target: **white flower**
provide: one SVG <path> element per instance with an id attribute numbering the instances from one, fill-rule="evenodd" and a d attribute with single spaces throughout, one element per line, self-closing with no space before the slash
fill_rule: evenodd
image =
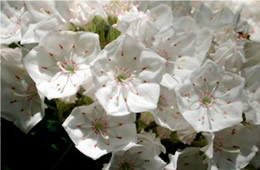
<path id="1" fill-rule="evenodd" d="M 155 154 L 159 155 L 161 152 L 166 153 L 166 148 L 161 144 L 160 139 L 161 138 L 156 137 L 156 134 L 151 131 L 149 132 L 141 132 L 141 133 L 137 135 L 138 139 L 137 143 L 138 145 L 142 145 L 153 152 Z"/>
<path id="2" fill-rule="evenodd" d="M 208 141 L 208 145 L 201 149 L 207 155 L 209 159 L 208 161 L 210 170 L 223 169 L 240 169 L 245 167 L 255 155 L 258 150 L 256 146 L 255 140 L 253 137 L 254 135 L 250 129 L 243 126 L 239 124 L 234 126 L 215 133 L 216 134 L 208 134 L 206 138 Z"/>
<path id="3" fill-rule="evenodd" d="M 165 170 L 178 170 L 176 169 L 185 170 L 197 169 L 200 170 L 205 170 L 207 169 L 207 165 L 204 163 L 203 158 L 201 155 L 199 148 L 191 147 L 187 147 L 189 148 L 186 148 L 181 152 L 176 151 L 174 156 L 170 155 L 169 154 L 170 161 L 171 162 L 167 165 Z"/>
<path id="4" fill-rule="evenodd" d="M 203 29 L 199 28 L 192 17 L 181 17 L 176 19 L 174 24 L 174 28 L 170 27 L 166 29 L 162 29 L 156 34 L 152 49 L 158 54 L 166 60 L 165 69 L 165 73 L 161 82 L 162 85 L 166 87 L 175 89 L 180 87 L 186 80 L 186 79 L 192 71 L 200 66 L 200 63 L 204 61 L 212 40 L 212 36 L 210 32 L 207 28 Z"/>
<path id="5" fill-rule="evenodd" d="M 9 1 L 1 1 L 1 14 L 0 12 L 1 21 L 0 38 L 1 44 L 9 44 L 13 42 L 17 42 L 21 40 L 21 21 L 25 11 L 25 8 L 23 2 L 18 2 L 14 3 Z"/>
<path id="6" fill-rule="evenodd" d="M 92 80 L 91 73 L 89 69 L 89 64 L 98 54 L 100 50 L 99 43 L 97 34 L 89 33 L 60 32 L 54 32 L 51 32 L 44 37 L 40 43 L 40 45 L 31 50 L 25 57 L 24 60 L 25 66 L 29 74 L 36 83 L 37 89 L 49 99 L 67 97 L 75 94 L 79 88 L 79 86 L 84 83 Z"/>
<path id="7" fill-rule="evenodd" d="M 69 117 L 64 121 L 63 126 L 78 149 L 83 153 L 93 159 L 97 159 L 102 156 L 112 151 L 120 150 L 136 141 L 136 130 L 134 122 L 135 120 L 135 115 L 132 115 L 117 117 L 108 116 L 102 107 L 96 102 L 90 105 L 78 107 L 74 109 Z"/>
<path id="8" fill-rule="evenodd" d="M 117 29 L 122 33 L 123 33 L 127 34 L 131 36 L 142 43 L 148 48 L 152 46 L 152 43 L 154 39 L 154 35 L 158 32 L 158 28 L 157 27 L 153 21 L 153 18 L 149 16 L 150 14 L 138 11 L 136 7 L 133 7 L 129 12 L 124 15 L 119 15 L 117 23 L 113 26 Z"/>
<path id="9" fill-rule="evenodd" d="M 103 1 L 103 7 L 108 16 L 115 17 L 120 17 L 118 16 L 123 15 L 125 14 L 134 6 L 136 6 L 135 1 L 136 0 L 127 0 L 129 1 L 121 0 L 113 0 L 109 1 Z"/>
<path id="10" fill-rule="evenodd" d="M 228 8 L 223 8 L 217 12 L 215 13 L 212 12 L 210 8 L 209 8 L 204 4 L 202 3 L 198 9 L 196 9 L 193 15 L 195 20 L 197 21 L 197 23 L 203 26 L 206 26 L 212 29 L 213 30 L 217 30 L 223 26 L 233 24 L 235 14 Z"/>
<path id="11" fill-rule="evenodd" d="M 215 51 L 217 51 L 213 54 L 211 56 L 214 61 L 221 66 L 223 66 L 225 69 L 226 70 L 234 72 L 237 72 L 241 70 L 246 62 L 247 61 L 244 52 L 244 41 L 236 41 L 229 39 L 229 40 L 217 46 L 215 46 Z"/>
<path id="12" fill-rule="evenodd" d="M 218 131 L 225 128 L 236 124 L 242 121 L 242 110 L 244 94 L 243 91 L 244 83 L 244 79 L 234 74 L 228 72 L 224 72 L 220 67 L 210 60 L 207 60 L 205 64 L 200 68 L 191 73 L 190 78 L 190 82 L 185 83 L 177 92 L 177 100 L 179 109 L 181 113 L 188 123 L 190 123 L 197 132 L 204 131 L 210 132 L 214 131 Z"/>
<path id="13" fill-rule="evenodd" d="M 56 3 L 56 7 L 60 16 L 65 23 L 69 23 L 70 22 L 78 26 L 86 25 L 86 24 L 90 23 L 95 16 L 98 15 L 104 18 L 105 19 L 107 17 L 101 4 L 97 1 L 87 1 L 75 0 L 73 1 L 65 1 L 67 2 L 61 1 L 57 1 Z"/>
<path id="14" fill-rule="evenodd" d="M 110 116 L 111 115 L 123 115 L 128 114 L 131 112 L 141 112 L 156 108 L 159 95 L 160 87 L 158 83 L 160 82 L 161 78 L 162 67 L 164 62 L 160 57 L 151 51 L 144 48 L 130 36 L 124 35 L 107 45 L 98 58 L 92 65 L 93 76 L 97 89 L 96 96 L 98 100 Z"/>
<path id="15" fill-rule="evenodd" d="M 151 110 L 151 112 L 153 115 L 156 122 L 157 123 L 161 126 L 169 129 L 173 131 L 184 129 L 186 128 L 187 124 L 188 124 L 179 111 L 176 99 L 176 95 L 174 90 L 170 90 L 162 86 L 161 86 L 160 90 L 160 94 L 159 99 L 157 104 L 157 108 L 153 110 Z"/>
<path id="16" fill-rule="evenodd" d="M 21 44 L 38 43 L 41 37 L 45 35 L 52 28 L 53 28 L 57 27 L 59 23 L 52 23 L 48 25 L 42 25 L 44 29 L 40 30 L 39 27 L 44 22 L 50 18 L 51 17 L 57 14 L 57 11 L 55 7 L 55 1 L 49 0 L 45 0 L 47 1 L 41 1 L 40 3 L 35 1 L 25 1 L 27 11 L 25 12 L 22 20 L 21 21 L 21 29 L 22 35 Z"/>
<path id="17" fill-rule="evenodd" d="M 3 74 L 1 74 L 1 99 L 2 97 L 1 103 L 2 107 L 1 108 L 1 117 L 2 117 L 12 122 L 20 129 L 25 133 L 27 133 L 43 118 L 44 114 L 44 108 L 43 97 L 40 97 L 36 88 L 35 83 L 31 79 L 20 61 L 13 58 L 21 58 L 21 56 L 13 56 L 13 53 L 8 55 L 12 55 L 12 58 L 7 60 L 3 59 L 1 62 L 1 70 Z"/>
<path id="18" fill-rule="evenodd" d="M 260 66 L 258 65 L 255 66 L 247 69 L 244 69 L 242 72 L 242 76 L 244 77 L 246 81 L 245 88 L 247 95 L 246 107 L 244 111 L 246 115 L 246 119 L 249 121 L 254 123 L 255 124 L 260 124 L 260 80 L 256 77 L 259 77 L 260 73 Z"/>
<path id="19" fill-rule="evenodd" d="M 162 149 L 165 151 L 159 140 L 155 138 L 155 134 L 154 134 L 150 133 L 143 133 L 138 135 L 138 141 L 137 145 L 134 145 L 127 150 L 125 151 L 112 152 L 112 157 L 109 163 L 101 170 L 116 170 L 120 169 L 121 170 L 128 169 L 133 170 L 131 169 L 141 170 L 145 169 L 162 170 L 165 166 L 165 162 L 158 156 L 162 150 Z"/>

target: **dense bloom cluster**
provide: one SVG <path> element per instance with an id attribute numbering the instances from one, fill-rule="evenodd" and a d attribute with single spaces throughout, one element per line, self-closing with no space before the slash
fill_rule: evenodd
<path id="1" fill-rule="evenodd" d="M 243 3 L 231 1 L 224 2 L 152 1 L 117 0 L 105 1 L 55 1 L 50 0 L 37 2 L 31 1 L 1 1 L 1 88 L 1 116 L 14 124 L 27 134 L 45 116 L 46 101 L 54 100 L 66 104 L 74 103 L 82 97 L 89 97 L 92 103 L 83 103 L 72 109 L 62 125 L 79 151 L 95 160 L 108 153 L 113 153 L 110 161 L 105 164 L 103 170 L 188 170 L 192 169 L 207 170 L 237 170 L 245 168 L 249 163 L 251 167 L 259 168 L 260 130 L 260 3 L 248 1 Z M 169 139 L 173 144 L 176 140 L 186 145 L 184 148 L 175 148 L 170 150 L 161 143 L 161 139 Z M 160 154 L 169 154 L 169 161 L 161 159 Z"/>

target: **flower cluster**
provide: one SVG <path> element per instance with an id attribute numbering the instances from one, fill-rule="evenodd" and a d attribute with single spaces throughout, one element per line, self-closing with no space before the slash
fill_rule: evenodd
<path id="1" fill-rule="evenodd" d="M 66 118 L 62 125 L 79 151 L 95 160 L 108 153 L 112 153 L 111 161 L 104 165 L 103 170 L 132 170 L 137 169 L 168 170 L 185 169 L 236 170 L 245 168 L 249 163 L 256 168 L 260 168 L 259 160 L 260 138 L 260 28 L 259 24 L 260 7 L 258 2 L 244 3 L 220 2 L 144 1 L 122 1 L 118 0 L 104 1 L 48 1 L 1 1 L 1 56 L 2 106 L 1 116 L 14 124 L 27 134 L 44 117 L 45 109 L 49 107 L 46 102 L 53 100 L 64 105 L 75 103 L 85 97 L 91 98 L 91 102 L 82 102 L 71 109 L 70 115 L 62 115 Z M 186 147 L 170 149 L 161 144 L 162 140 L 181 143 Z M 169 161 L 161 158 L 162 153 L 169 154 Z"/>

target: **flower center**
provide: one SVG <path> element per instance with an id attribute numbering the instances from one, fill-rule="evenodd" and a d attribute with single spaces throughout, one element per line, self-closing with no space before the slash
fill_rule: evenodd
<path id="1" fill-rule="evenodd" d="M 124 82 L 122 81 L 126 79 L 126 74 L 125 76 L 122 72 L 121 74 L 117 75 L 116 79 L 120 82 Z"/>
<path id="2" fill-rule="evenodd" d="M 199 101 L 200 99 L 200 106 L 204 107 L 208 107 L 207 108 L 212 106 L 216 103 L 215 98 L 214 96 L 208 93 L 204 93 L 200 98 Z"/>
<path id="3" fill-rule="evenodd" d="M 77 70 L 77 66 L 75 62 L 72 60 L 71 61 L 67 61 L 61 62 L 60 61 L 56 63 L 58 67 L 59 67 L 62 72 L 67 73 L 73 73 Z"/>
<path id="4" fill-rule="evenodd" d="M 208 96 L 204 96 L 202 99 L 202 103 L 205 105 L 209 105 L 212 101 L 212 99 Z"/>
<path id="5" fill-rule="evenodd" d="M 92 130 L 93 130 L 95 134 L 99 135 L 103 135 L 103 137 L 105 132 L 106 134 L 108 127 L 108 122 L 102 117 L 98 118 L 97 118 L 93 120 L 91 124 L 92 126 Z"/>
<path id="6" fill-rule="evenodd" d="M 124 161 L 120 163 L 119 170 L 134 170 L 134 162 L 131 160 L 125 159 Z"/>
<path id="7" fill-rule="evenodd" d="M 95 132 L 96 131 L 103 131 L 104 129 L 104 125 L 102 123 L 98 122 L 94 125 Z"/>

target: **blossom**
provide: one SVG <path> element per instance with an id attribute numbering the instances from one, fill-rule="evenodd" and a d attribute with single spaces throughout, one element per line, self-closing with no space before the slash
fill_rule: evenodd
<path id="1" fill-rule="evenodd" d="M 102 107 L 97 102 L 90 105 L 77 107 L 73 110 L 69 117 L 67 118 L 63 124 L 63 126 L 78 149 L 87 156 L 91 157 L 93 159 L 97 159 L 102 156 L 112 151 L 116 151 L 122 149 L 128 145 L 132 145 L 136 139 L 136 130 L 134 122 L 135 120 L 135 115 L 122 116 L 118 117 L 108 116 Z"/>
<path id="2" fill-rule="evenodd" d="M 36 83 L 37 89 L 49 99 L 67 97 L 75 94 L 79 88 L 82 84 L 92 80 L 91 73 L 89 69 L 89 65 L 92 60 L 97 56 L 100 50 L 98 38 L 96 34 L 92 33 L 88 33 L 61 32 L 55 32 L 51 32 L 43 38 L 39 45 L 33 49 L 25 56 L 24 60 L 25 66 L 29 74 Z"/>
<path id="3" fill-rule="evenodd" d="M 179 111 L 176 99 L 176 95 L 174 90 L 169 90 L 168 88 L 161 86 L 160 90 L 160 94 L 159 99 L 157 104 L 157 108 L 153 110 L 151 110 L 151 112 L 153 115 L 156 122 L 161 126 L 169 129 L 173 131 L 184 129 L 187 127 L 185 126 L 190 126 L 186 124 L 188 124 Z"/>
<path id="4" fill-rule="evenodd" d="M 192 147 L 188 147 L 181 151 L 182 152 L 176 151 L 174 156 L 170 154 L 169 156 L 170 160 L 170 163 L 166 166 L 166 170 L 178 170 L 176 169 L 187 170 L 194 169 L 205 170 L 207 169 L 207 165 L 203 162 L 203 157 L 201 156 L 199 148 Z"/>
<path id="5" fill-rule="evenodd" d="M 142 135 L 138 137 L 138 141 L 139 141 L 138 145 L 134 145 L 127 150 L 126 151 L 122 151 L 112 152 L 112 156 L 109 163 L 105 165 L 103 169 L 101 170 L 108 170 L 127 169 L 145 169 L 162 170 L 165 166 L 165 162 L 157 155 L 160 153 L 154 151 L 153 147 L 157 147 L 159 143 L 155 141 L 155 142 L 150 141 L 151 139 L 148 134 L 144 134 L 145 136 Z"/>
<path id="6" fill-rule="evenodd" d="M 26 1 L 24 2 L 26 6 L 26 10 L 21 21 L 21 33 L 22 35 L 21 44 L 23 44 L 38 43 L 41 37 L 45 35 L 53 28 L 58 27 L 59 22 L 53 22 L 50 24 L 46 24 L 40 25 L 43 23 L 47 20 L 51 18 L 52 16 L 57 15 L 57 11 L 55 7 L 55 2 L 50 0 L 46 0 L 46 1 L 37 2 L 33 1 Z M 42 29 L 38 29 L 41 27 L 42 25 Z"/>
<path id="7" fill-rule="evenodd" d="M 225 128 L 236 124 L 242 121 L 242 108 L 244 96 L 243 90 L 244 84 L 244 79 L 236 75 L 229 72 L 225 72 L 211 60 L 207 60 L 202 67 L 194 71 L 190 76 L 190 81 L 184 84 L 177 92 L 177 100 L 179 109 L 181 113 L 187 122 L 191 124 L 194 129 L 198 132 L 203 131 L 211 132 L 214 131 L 218 131 Z"/>
<path id="8" fill-rule="evenodd" d="M 215 133 L 216 134 L 207 134 L 208 145 L 201 149 L 208 157 L 209 169 L 213 170 L 218 169 L 239 169 L 244 168 L 255 155 L 258 150 L 255 145 L 255 141 L 252 137 L 252 132 L 247 127 L 243 127 L 243 126 L 239 124 L 234 126 Z"/>
<path id="9" fill-rule="evenodd" d="M 245 42 L 241 41 L 236 42 L 236 41 L 229 40 L 224 43 L 223 43 L 220 45 L 215 47 L 215 53 L 211 55 L 212 59 L 218 64 L 222 66 L 224 66 L 225 70 L 236 72 L 240 71 L 243 67 L 247 60 L 246 60 L 244 52 L 244 43 Z"/>
<path id="10" fill-rule="evenodd" d="M 3 58 L 1 62 L 1 71 L 5 74 L 1 74 L 1 93 L 2 91 L 1 98 L 2 98 L 1 103 L 2 104 L 1 111 L 1 116 L 7 120 L 12 122 L 21 130 L 25 133 L 27 133 L 43 118 L 44 114 L 44 110 L 45 106 L 43 102 L 43 97 L 39 94 L 33 81 L 29 76 L 21 62 L 21 52 L 19 53 L 10 53 L 7 55 L 9 59 Z"/>
<path id="11" fill-rule="evenodd" d="M 156 108 L 160 89 L 159 83 L 161 79 L 162 66 L 164 62 L 161 58 L 150 50 L 146 49 L 129 36 L 124 35 L 107 45 L 98 58 L 91 66 L 92 71 L 95 84 L 97 88 L 96 96 L 99 102 L 110 115 L 124 115 L 132 112 L 136 113 L 145 111 Z"/>
<path id="12" fill-rule="evenodd" d="M 138 145 L 142 145 L 148 149 L 152 151 L 154 152 L 152 153 L 159 155 L 161 152 L 166 153 L 166 148 L 161 144 L 160 139 L 161 138 L 156 137 L 156 134 L 151 131 L 149 132 L 142 132 L 138 134 L 137 135 L 138 138 L 137 143 Z"/>
<path id="13" fill-rule="evenodd" d="M 0 15 L 1 19 L 1 29 L 0 36 L 1 44 L 9 44 L 13 42 L 17 42 L 21 40 L 21 23 L 23 15 L 24 15 L 25 9 L 23 2 L 12 3 L 12 2 L 5 1 L 1 1 L 1 11 Z"/>

